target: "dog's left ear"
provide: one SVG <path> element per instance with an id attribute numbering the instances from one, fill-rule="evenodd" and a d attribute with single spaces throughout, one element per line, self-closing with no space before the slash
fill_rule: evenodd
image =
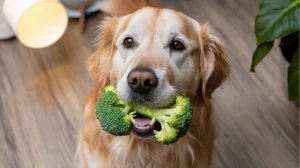
<path id="1" fill-rule="evenodd" d="M 209 99 L 211 98 L 212 94 L 216 88 L 218 88 L 229 76 L 231 72 L 230 67 L 225 56 L 224 52 L 224 48 L 221 41 L 219 37 L 216 36 L 212 29 L 209 25 L 203 25 L 200 29 L 200 38 L 201 52 L 200 63 L 201 73 L 202 79 L 201 86 L 198 91 L 204 99 L 208 98 Z"/>
<path id="2" fill-rule="evenodd" d="M 98 85 L 104 86 L 108 84 L 109 84 L 109 75 L 111 67 L 111 62 L 113 55 L 113 51 L 114 47 L 113 44 L 114 36 L 117 24 L 118 24 L 118 19 L 109 17 L 103 20 L 99 28 L 99 42 L 97 50 L 91 55 L 88 61 L 88 69 L 91 76 Z"/>

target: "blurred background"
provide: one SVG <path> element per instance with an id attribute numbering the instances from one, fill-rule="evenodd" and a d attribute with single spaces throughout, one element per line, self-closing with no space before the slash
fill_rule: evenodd
<path id="1" fill-rule="evenodd" d="M 74 0 L 62 0 L 68 16 L 60 15 L 61 23 L 66 25 L 60 28 L 62 34 L 55 35 L 55 39 L 41 47 L 30 46 L 31 42 L 22 41 L 21 37 L 15 38 L 15 32 L 7 16 L 15 16 L 14 7 L 10 7 L 4 15 L 4 10 L 0 9 L 0 63 L 0 168 L 54 168 L 64 168 L 75 167 L 74 160 L 78 132 L 82 122 L 82 104 L 85 97 L 93 85 L 86 68 L 86 61 L 96 47 L 97 27 L 106 14 L 98 10 L 96 6 L 99 1 L 85 1 L 83 5 Z M 218 132 L 215 147 L 213 168 L 295 168 L 299 166 L 299 107 L 296 99 L 291 95 L 291 88 L 288 87 L 288 68 L 290 64 L 284 57 L 280 48 L 283 44 L 279 39 L 275 41 L 273 47 L 266 57 L 255 68 L 256 73 L 250 72 L 253 54 L 257 46 L 257 41 L 255 33 L 255 18 L 258 13 L 260 0 L 158 0 L 160 6 L 177 10 L 195 19 L 202 24 L 210 22 L 224 41 L 227 57 L 233 72 L 231 77 L 218 89 L 213 93 L 214 117 Z M 295 33 L 297 39 L 291 44 L 299 46 L 299 33 Z M 293 55 L 295 49 L 286 49 L 293 52 L 286 55 Z M 300 90 L 293 90 L 297 95 Z M 4 1 L 0 0 L 0 8 Z"/>

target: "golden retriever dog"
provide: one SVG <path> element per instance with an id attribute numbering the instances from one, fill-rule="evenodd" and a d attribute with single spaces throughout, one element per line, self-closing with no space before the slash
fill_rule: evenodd
<path id="1" fill-rule="evenodd" d="M 84 123 L 79 136 L 78 152 L 82 168 L 207 168 L 211 166 L 212 153 L 215 134 L 215 129 L 211 118 L 212 114 L 211 94 L 215 91 L 230 74 L 230 68 L 224 55 L 224 50 L 221 42 L 208 24 L 201 25 L 193 19 L 179 12 L 173 10 L 159 8 L 155 2 L 150 0 L 112 0 L 104 2 L 104 9 L 115 17 L 107 17 L 101 24 L 100 28 L 98 48 L 88 61 L 88 70 L 95 83 L 84 103 L 83 111 Z M 153 126 L 149 124 L 151 120 L 147 118 L 136 118 L 131 130 L 131 134 L 127 136 L 113 136 L 103 131 L 95 114 L 95 106 L 102 93 L 103 88 L 109 84 L 114 85 L 122 99 L 128 103 L 141 102 L 154 107 L 162 107 L 171 104 L 179 94 L 190 98 L 193 110 L 193 119 L 192 124 L 187 134 L 175 143 L 167 145 L 157 142 L 153 136 Z"/>

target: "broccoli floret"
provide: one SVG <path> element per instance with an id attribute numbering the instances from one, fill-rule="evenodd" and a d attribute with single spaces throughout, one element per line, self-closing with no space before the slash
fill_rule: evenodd
<path id="1" fill-rule="evenodd" d="M 192 109 L 190 104 L 189 99 L 182 96 L 177 96 L 175 104 L 168 107 L 160 108 L 152 108 L 146 105 L 139 103 L 132 104 L 128 104 L 121 100 L 118 94 L 113 86 L 109 85 L 110 86 L 105 87 L 103 95 L 100 98 L 96 107 L 96 115 L 100 122 L 102 129 L 107 132 L 117 136 L 127 135 L 131 133 L 130 132 L 131 123 L 134 122 L 134 117 L 136 113 L 143 115 L 150 118 L 154 121 L 158 121 L 161 126 L 161 130 L 154 130 L 154 134 L 157 141 L 161 142 L 164 144 L 168 144 L 176 142 L 177 140 L 185 135 L 192 122 Z"/>
<path id="2" fill-rule="evenodd" d="M 125 102 L 121 100 L 113 86 L 109 85 L 110 86 L 105 87 L 103 95 L 100 98 L 96 106 L 96 117 L 99 119 L 102 129 L 107 132 L 113 135 L 118 136 L 122 136 L 129 135 L 130 133 L 131 121 L 134 116 L 134 112 L 129 113 L 130 107 L 130 106 L 125 103 Z"/>

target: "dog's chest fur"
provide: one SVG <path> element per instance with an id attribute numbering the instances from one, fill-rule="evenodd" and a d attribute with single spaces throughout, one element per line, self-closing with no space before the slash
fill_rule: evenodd
<path id="1" fill-rule="evenodd" d="M 105 163 L 95 163 L 95 157 L 91 157 L 90 164 L 92 168 L 92 165 L 98 165 L 97 168 L 99 168 L 99 164 L 101 164 L 103 168 L 167 168 L 171 167 L 176 168 L 191 168 L 194 162 L 195 152 L 192 143 L 192 139 L 188 138 L 190 137 L 183 138 L 179 141 L 185 141 L 185 143 L 177 143 L 170 145 L 164 145 L 159 143 L 154 140 L 144 141 L 146 140 L 140 140 L 130 136 L 125 137 L 118 137 L 111 142 L 109 146 L 109 154 L 105 157 L 97 160 L 101 162 L 100 160 L 105 160 Z"/>

